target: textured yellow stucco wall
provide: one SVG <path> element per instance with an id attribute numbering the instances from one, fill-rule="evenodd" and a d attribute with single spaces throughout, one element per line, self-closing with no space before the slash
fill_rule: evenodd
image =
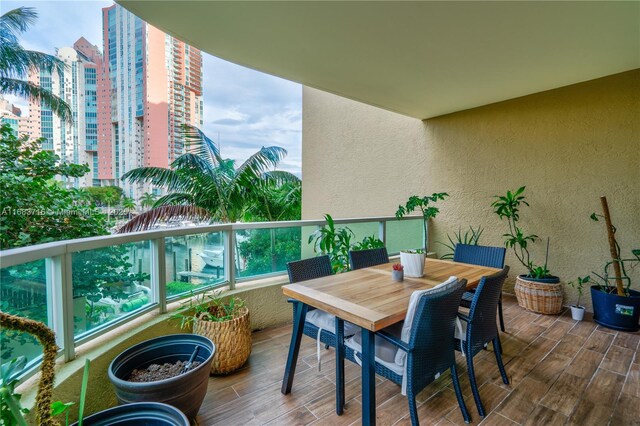
<path id="1" fill-rule="evenodd" d="M 590 212 L 599 211 L 601 194 L 607 196 L 622 248 L 627 253 L 640 246 L 640 69 L 424 121 L 417 120 L 308 88 L 303 90 L 303 219 L 317 219 L 327 212 L 338 218 L 391 214 L 410 195 L 445 191 L 452 196 L 439 204 L 442 213 L 430 224 L 431 249 L 442 253 L 443 247 L 434 242 L 446 240 L 446 234 L 471 225 L 485 227 L 481 244 L 501 245 L 506 226 L 491 210 L 492 196 L 525 185 L 530 208 L 523 208 L 521 224 L 525 231 L 551 240 L 549 268 L 566 282 L 600 267 L 609 255 L 604 227 L 589 220 Z M 532 247 L 533 261 L 543 264 L 545 243 L 541 241 Z M 510 253 L 507 258 L 513 275 L 525 271 Z"/>

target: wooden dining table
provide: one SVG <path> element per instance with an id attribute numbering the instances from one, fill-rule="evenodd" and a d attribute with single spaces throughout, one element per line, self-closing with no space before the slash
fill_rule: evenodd
<path id="1" fill-rule="evenodd" d="M 336 336 L 340 344 L 343 337 L 343 322 L 348 321 L 362 328 L 362 425 L 375 425 L 375 332 L 404 320 L 408 307 L 410 295 L 415 291 L 431 288 L 445 281 L 451 276 L 467 280 L 467 288 L 471 289 L 477 286 L 481 278 L 499 271 L 499 269 L 469 264 L 426 258 L 424 276 L 419 278 L 406 277 L 400 283 L 391 279 L 392 264 L 388 263 L 375 266 L 287 285 L 282 287 L 284 294 L 299 302 L 299 308 L 296 312 L 281 392 L 288 395 L 291 391 L 307 311 L 311 306 L 336 315 Z M 336 348 L 336 383 L 344 383 L 344 345 L 338 344 Z M 336 410 L 339 415 L 343 413 L 344 401 L 344 388 L 338 388 L 336 394 Z"/>

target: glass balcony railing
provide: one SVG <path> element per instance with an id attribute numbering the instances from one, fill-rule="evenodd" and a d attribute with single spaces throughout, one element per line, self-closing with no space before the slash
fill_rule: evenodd
<path id="1" fill-rule="evenodd" d="M 104 236 L 50 243 L 0 252 L 0 310 L 44 322 L 55 331 L 57 342 L 65 361 L 74 359 L 76 347 L 143 314 L 155 310 L 165 314 L 167 303 L 217 288 L 235 289 L 236 282 L 243 282 L 243 288 L 250 288 L 252 281 L 271 276 L 285 274 L 287 262 L 315 256 L 309 237 L 326 222 L 321 220 L 217 225 L 162 229 L 128 234 Z M 422 218 L 411 217 L 398 220 L 394 216 L 335 220 L 337 228 L 347 226 L 354 232 L 353 244 L 369 236 L 379 237 L 385 243 L 391 256 L 401 249 L 420 247 L 422 239 Z M 0 333 L 1 363 L 21 355 L 26 356 L 33 370 L 40 360 L 41 347 L 29 336 L 2 329 Z"/>

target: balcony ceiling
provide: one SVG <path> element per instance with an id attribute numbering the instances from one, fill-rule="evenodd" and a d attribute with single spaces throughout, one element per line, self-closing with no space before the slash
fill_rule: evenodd
<path id="1" fill-rule="evenodd" d="M 171 1 L 118 0 L 120 4 L 151 24 L 211 54 L 229 61 L 348 98 L 421 119 L 437 116 L 618 73 L 640 67 L 640 2 L 523 2 L 347 2 L 319 1 L 315 2 Z"/>

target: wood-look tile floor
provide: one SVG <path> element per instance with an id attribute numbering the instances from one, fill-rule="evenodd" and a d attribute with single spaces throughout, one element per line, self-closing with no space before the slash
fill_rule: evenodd
<path id="1" fill-rule="evenodd" d="M 517 305 L 515 298 L 506 296 L 504 300 L 504 313 L 507 331 L 501 335 L 505 365 L 511 384 L 503 385 L 491 347 L 475 357 L 476 374 L 487 416 L 483 419 L 477 413 L 467 378 L 464 358 L 458 356 L 458 369 L 466 402 L 474 424 L 493 425 L 640 425 L 640 333 L 623 333 L 600 327 L 589 318 L 581 322 L 572 321 L 569 311 L 557 316 L 540 315 L 525 311 Z M 208 393 L 197 419 L 199 425 L 338 425 L 361 424 L 360 371 L 358 366 L 346 361 L 346 407 L 343 416 L 335 415 L 334 351 L 323 349 L 321 372 L 317 370 L 315 339 L 303 337 L 292 393 L 286 396 L 279 393 L 291 332 L 290 325 L 255 332 L 251 357 L 246 366 L 234 374 L 210 378 Z M 418 395 L 418 414 L 422 425 L 464 424 L 449 377 L 444 375 Z M 409 425 L 410 421 L 406 397 L 401 395 L 399 386 L 377 376 L 376 394 L 377 408 L 377 425 Z"/>

